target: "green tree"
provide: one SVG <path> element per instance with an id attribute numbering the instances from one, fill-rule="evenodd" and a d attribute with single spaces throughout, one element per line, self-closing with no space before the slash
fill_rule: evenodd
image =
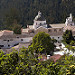
<path id="1" fill-rule="evenodd" d="M 58 64 L 60 68 L 58 75 L 74 75 L 75 73 L 75 65 L 74 67 L 75 63 L 75 56 L 69 55 L 65 55 L 63 56 L 58 60 Z"/>
<path id="2" fill-rule="evenodd" d="M 5 19 L 4 25 L 5 24 L 7 29 L 12 30 L 13 30 L 14 27 L 18 27 L 18 26 L 20 23 L 20 16 L 19 11 L 15 8 L 14 8 L 10 9 L 10 10 L 7 14 L 6 12 Z"/>
<path id="3" fill-rule="evenodd" d="M 13 28 L 12 29 L 15 34 L 21 34 L 21 27 L 22 29 L 21 25 L 15 24 Z"/>
<path id="4" fill-rule="evenodd" d="M 50 37 L 50 35 L 44 32 L 39 32 L 39 33 L 35 35 L 33 39 L 31 47 L 32 45 L 33 49 L 33 51 L 34 49 L 36 53 L 43 53 L 52 54 L 54 50 L 54 45 Z"/>
<path id="5" fill-rule="evenodd" d="M 68 44 L 73 40 L 72 31 L 70 30 L 66 30 L 63 35 L 63 39 L 65 43 L 66 42 Z"/>
<path id="6" fill-rule="evenodd" d="M 70 43 L 70 45 L 71 45 L 75 46 L 75 41 L 73 39 Z"/>

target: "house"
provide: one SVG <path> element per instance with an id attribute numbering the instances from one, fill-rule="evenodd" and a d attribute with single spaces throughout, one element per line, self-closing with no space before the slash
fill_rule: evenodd
<path id="1" fill-rule="evenodd" d="M 17 35 L 13 33 L 13 31 L 4 30 L 3 32 L 2 30 L 2 35 L 0 37 L 0 48 L 3 49 L 10 48 L 15 46 L 19 44 L 20 43 L 26 43 L 31 41 L 32 39 L 32 37 L 28 35 Z"/>

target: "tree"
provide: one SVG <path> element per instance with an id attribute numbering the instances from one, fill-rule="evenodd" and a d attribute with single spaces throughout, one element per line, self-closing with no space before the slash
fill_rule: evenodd
<path id="1" fill-rule="evenodd" d="M 20 24 L 20 16 L 19 12 L 16 8 L 12 8 L 12 10 L 11 8 L 7 14 L 6 12 L 5 18 L 5 22 L 4 22 L 6 26 L 7 29 L 12 30 L 13 30 L 13 28 Z"/>
<path id="2" fill-rule="evenodd" d="M 21 27 L 22 29 L 21 25 L 15 24 L 15 25 L 12 29 L 15 34 L 21 34 Z"/>
<path id="3" fill-rule="evenodd" d="M 63 39 L 65 43 L 66 42 L 68 44 L 73 40 L 72 31 L 70 30 L 66 30 L 63 35 Z"/>
<path id="4" fill-rule="evenodd" d="M 70 45 L 71 45 L 75 46 L 75 41 L 73 39 L 70 43 Z"/>
<path id="5" fill-rule="evenodd" d="M 44 32 L 40 32 L 33 37 L 32 46 L 36 53 L 43 53 L 52 54 L 54 50 L 54 45 L 50 37 L 50 35 Z"/>
<path id="6" fill-rule="evenodd" d="M 60 68 L 58 75 L 74 75 L 75 73 L 75 65 L 74 67 L 75 63 L 75 56 L 69 55 L 65 55 L 63 56 L 58 60 L 58 64 Z"/>

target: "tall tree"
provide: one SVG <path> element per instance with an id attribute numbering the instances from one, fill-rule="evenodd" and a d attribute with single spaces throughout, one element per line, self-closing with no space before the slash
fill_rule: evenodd
<path id="1" fill-rule="evenodd" d="M 12 29 L 17 26 L 18 24 L 19 26 L 20 20 L 20 16 L 19 11 L 15 8 L 14 8 L 10 9 L 10 10 L 7 14 L 6 12 L 5 20 L 6 28 L 10 30 L 14 30 Z"/>
<path id="2" fill-rule="evenodd" d="M 66 42 L 68 44 L 73 40 L 72 31 L 70 30 L 66 30 L 63 35 L 63 39 L 65 43 Z"/>
<path id="3" fill-rule="evenodd" d="M 32 46 L 36 53 L 43 53 L 52 54 L 52 53 L 54 50 L 54 45 L 50 37 L 50 35 L 44 32 L 39 32 L 39 33 L 35 35 L 32 42 Z"/>

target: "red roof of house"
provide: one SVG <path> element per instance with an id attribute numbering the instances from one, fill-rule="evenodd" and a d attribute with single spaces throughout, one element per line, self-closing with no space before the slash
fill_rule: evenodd
<path id="1" fill-rule="evenodd" d="M 54 62 L 55 62 L 60 59 L 61 55 L 57 54 L 59 55 L 54 55 L 50 57 L 51 60 L 52 58 Z"/>
<path id="2" fill-rule="evenodd" d="M 57 54 L 57 55 L 50 56 L 49 60 L 50 59 L 51 59 L 55 62 L 60 59 L 61 55 Z M 45 55 L 38 55 L 40 58 L 40 56 L 42 57 L 38 60 L 41 61 L 46 61 L 47 60 L 47 56 Z"/>

